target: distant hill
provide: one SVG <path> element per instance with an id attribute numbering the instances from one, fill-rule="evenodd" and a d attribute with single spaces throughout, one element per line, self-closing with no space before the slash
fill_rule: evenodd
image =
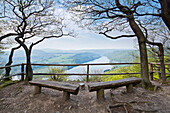
<path id="1" fill-rule="evenodd" d="M 131 62 L 133 61 L 133 57 L 131 54 L 135 53 L 134 50 L 128 50 L 106 49 L 102 49 L 84 50 L 58 50 L 52 49 L 36 50 L 37 49 L 33 50 L 31 57 L 32 63 L 51 64 L 79 64 L 88 62 L 99 58 L 103 56 L 106 56 L 110 61 L 111 62 Z M 19 50 L 15 51 L 13 59 L 13 64 L 16 64 L 25 63 L 26 59 L 25 58 L 25 52 L 22 50 Z M 37 72 L 47 72 L 49 67 L 43 66 L 33 66 L 34 71 Z M 8 60 L 9 51 L 7 51 L 2 57 L 3 61 L 6 61 L 0 66 L 4 66 L 5 64 Z M 15 67 L 11 69 L 13 73 L 18 72 L 20 72 L 20 67 Z M 73 68 L 73 66 L 68 66 L 67 69 L 69 69 Z"/>
<path id="2" fill-rule="evenodd" d="M 115 49 L 101 49 L 83 50 L 62 50 L 48 49 L 40 50 L 34 49 L 31 56 L 32 58 L 32 63 L 83 63 L 88 62 L 95 59 L 99 58 L 102 56 L 107 56 L 110 60 L 110 62 L 129 62 L 133 61 L 133 58 L 131 54 L 135 53 L 134 52 L 134 50 L 125 50 L 119 49 L 121 50 Z M 17 50 L 14 55 L 14 60 L 13 64 L 25 63 L 25 52 L 22 50 Z M 6 63 L 8 59 L 8 57 L 9 51 L 5 53 L 2 58 L 3 58 Z"/>
<path id="3" fill-rule="evenodd" d="M 116 50 L 114 51 L 106 54 L 106 55 L 110 60 L 110 62 L 121 62 L 119 63 L 123 62 L 125 63 L 128 62 L 132 62 L 136 59 L 133 58 L 133 54 L 137 54 L 137 52 L 133 50 Z"/>

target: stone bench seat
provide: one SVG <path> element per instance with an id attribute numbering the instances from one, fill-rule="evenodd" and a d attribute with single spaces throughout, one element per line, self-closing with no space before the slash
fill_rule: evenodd
<path id="1" fill-rule="evenodd" d="M 104 82 L 98 82 L 92 83 L 88 83 L 88 88 L 89 92 L 97 91 L 97 99 L 99 100 L 104 99 L 104 89 L 116 88 L 124 86 L 126 86 L 127 90 L 127 92 L 132 92 L 133 85 L 139 84 L 141 82 L 141 78 L 130 77 L 132 78 L 128 78 L 119 80 Z"/>
<path id="2" fill-rule="evenodd" d="M 30 84 L 34 86 L 34 94 L 42 93 L 41 92 L 41 87 L 51 88 L 56 90 L 63 91 L 63 100 L 69 100 L 70 98 L 70 94 L 72 94 L 77 95 L 79 90 L 79 85 L 70 84 L 70 83 L 59 82 L 53 81 L 37 80 L 31 80 L 33 81 L 29 81 L 29 85 Z"/>

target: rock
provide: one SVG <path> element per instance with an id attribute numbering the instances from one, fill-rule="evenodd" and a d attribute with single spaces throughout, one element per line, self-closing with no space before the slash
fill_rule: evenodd
<path id="1" fill-rule="evenodd" d="M 5 99 L 6 98 L 2 98 L 1 100 L 0 98 L 0 101 L 4 101 Z"/>
<path id="2" fill-rule="evenodd" d="M 69 108 L 69 111 L 72 107 L 71 105 Z"/>
<path id="3" fill-rule="evenodd" d="M 30 96 L 31 98 L 35 96 L 33 95 L 32 93 Z"/>

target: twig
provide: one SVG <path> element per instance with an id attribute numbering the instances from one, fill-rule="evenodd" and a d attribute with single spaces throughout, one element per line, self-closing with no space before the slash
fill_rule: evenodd
<path id="1" fill-rule="evenodd" d="M 126 113 L 128 113 L 128 111 L 126 107 L 126 104 L 123 105 L 123 106 L 125 110 Z"/>

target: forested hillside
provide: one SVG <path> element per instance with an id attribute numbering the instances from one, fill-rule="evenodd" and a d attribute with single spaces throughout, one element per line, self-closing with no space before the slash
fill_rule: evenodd
<path id="1" fill-rule="evenodd" d="M 110 62 L 129 62 L 133 61 L 133 57 L 134 56 L 130 55 L 134 53 L 134 50 L 121 50 L 107 49 L 89 50 L 60 50 L 46 49 L 44 50 L 33 50 L 32 57 L 32 63 L 83 63 L 88 62 L 92 60 L 96 59 L 102 56 L 107 56 L 110 60 Z M 13 59 L 13 64 L 25 63 L 25 55 L 24 51 L 20 50 L 19 50 L 15 52 Z M 4 61 L 7 62 L 9 53 L 9 51 L 7 51 L 3 56 Z"/>

